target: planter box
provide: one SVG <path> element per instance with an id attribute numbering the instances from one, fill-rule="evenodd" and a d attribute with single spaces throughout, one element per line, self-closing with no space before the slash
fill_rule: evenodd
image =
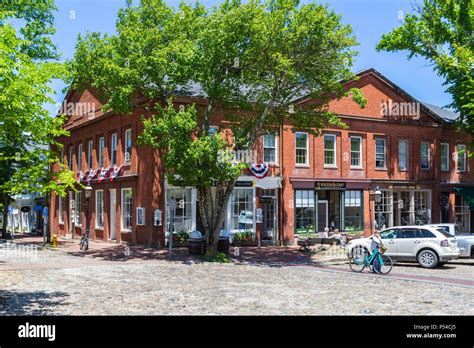
<path id="1" fill-rule="evenodd" d="M 233 246 L 239 246 L 237 247 L 244 246 L 256 246 L 258 245 L 256 240 L 246 241 L 248 240 L 242 240 L 240 241 L 234 240 L 232 243 Z"/>
<path id="2" fill-rule="evenodd" d="M 172 245 L 173 248 L 178 247 L 188 247 L 188 242 L 179 243 L 174 241 L 173 240 Z"/>

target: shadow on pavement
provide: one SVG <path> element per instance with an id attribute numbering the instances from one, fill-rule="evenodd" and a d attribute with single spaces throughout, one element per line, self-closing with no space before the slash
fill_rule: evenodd
<path id="1" fill-rule="evenodd" d="M 49 292 L 39 291 L 29 292 L 0 290 L 0 315 L 51 315 L 57 312 L 58 307 L 66 305 L 66 301 L 69 296 L 67 293 L 57 291 L 55 292 Z"/>

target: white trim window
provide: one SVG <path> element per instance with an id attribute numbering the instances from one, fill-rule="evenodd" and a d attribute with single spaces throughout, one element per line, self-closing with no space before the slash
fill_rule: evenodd
<path id="1" fill-rule="evenodd" d="M 252 230 L 254 233 L 255 218 L 254 220 L 255 196 L 255 192 L 254 188 L 234 188 L 234 189 L 231 195 L 230 204 L 230 229 L 233 231 L 245 231 Z"/>
<path id="2" fill-rule="evenodd" d="M 449 171 L 449 156 L 450 158 L 449 149 L 449 143 L 441 143 L 441 171 Z"/>
<path id="3" fill-rule="evenodd" d="M 376 147 L 375 152 L 375 167 L 378 169 L 386 169 L 386 139 L 384 138 L 376 138 L 375 142 Z"/>
<path id="4" fill-rule="evenodd" d="M 423 170 L 429 170 L 430 166 L 430 143 L 428 142 L 421 142 L 420 147 L 420 168 Z"/>
<path id="5" fill-rule="evenodd" d="M 60 196 L 58 196 L 58 202 L 59 218 L 59 224 L 64 224 L 64 198 Z"/>
<path id="6" fill-rule="evenodd" d="M 409 166 L 409 141 L 405 139 L 401 139 L 399 140 L 398 149 L 398 168 L 400 171 L 404 171 L 408 170 Z"/>
<path id="7" fill-rule="evenodd" d="M 83 170 L 82 169 L 82 143 L 80 143 L 79 145 L 78 143 L 77 158 L 77 171 Z"/>
<path id="8" fill-rule="evenodd" d="M 117 163 L 117 133 L 113 133 L 111 136 L 111 140 L 110 159 L 110 164 L 112 165 L 116 165 Z"/>
<path id="9" fill-rule="evenodd" d="M 131 188 L 123 188 L 121 191 L 121 225 L 122 231 L 130 232 L 132 229 L 132 209 L 133 205 L 132 190 Z"/>
<path id="10" fill-rule="evenodd" d="M 93 140 L 89 140 L 88 143 L 87 161 L 88 169 L 92 169 L 93 161 L 93 157 L 92 159 L 93 153 Z"/>
<path id="11" fill-rule="evenodd" d="M 95 227 L 101 230 L 104 226 L 104 194 L 103 190 L 97 190 L 95 193 L 95 208 L 96 212 Z"/>
<path id="12" fill-rule="evenodd" d="M 74 169 L 73 168 L 73 145 L 70 145 L 69 149 L 68 160 L 68 165 L 70 170 Z"/>
<path id="13" fill-rule="evenodd" d="M 458 158 L 457 165 L 457 171 L 460 172 L 465 172 L 467 169 L 467 150 L 466 145 L 462 144 L 458 144 L 457 147 L 457 160 Z"/>
<path id="14" fill-rule="evenodd" d="M 98 143 L 98 150 L 97 154 L 98 158 L 98 167 L 100 168 L 104 166 L 104 153 L 105 141 L 104 137 L 100 137 Z"/>
<path id="15" fill-rule="evenodd" d="M 195 208 L 193 206 L 194 202 L 192 190 L 191 188 L 169 188 L 166 192 L 166 198 L 167 202 L 174 200 L 176 203 L 176 207 L 172 221 L 171 220 L 171 213 L 169 208 L 169 204 L 167 204 L 166 216 L 167 226 L 167 231 L 170 231 L 172 227 L 174 232 L 179 232 L 183 231 L 190 232 L 193 230 L 194 222 L 193 223 L 194 213 L 193 213 Z"/>
<path id="16" fill-rule="evenodd" d="M 275 134 L 265 134 L 263 137 L 264 162 L 275 164 L 277 163 L 277 138 Z"/>
<path id="17" fill-rule="evenodd" d="M 296 132 L 295 135 L 296 144 L 295 150 L 296 148 L 296 165 L 299 165 L 304 166 L 308 165 L 308 144 L 309 140 L 308 133 L 298 132 Z"/>
<path id="18" fill-rule="evenodd" d="M 362 168 L 362 137 L 360 136 L 351 136 L 350 139 L 350 164 L 351 168 Z"/>
<path id="19" fill-rule="evenodd" d="M 336 167 L 336 136 L 333 134 L 325 134 L 324 137 L 324 166 L 327 167 Z"/>
<path id="20" fill-rule="evenodd" d="M 82 193 L 83 192 L 79 191 L 75 193 L 76 213 L 75 222 L 76 226 L 82 227 Z"/>
<path id="21" fill-rule="evenodd" d="M 125 132 L 124 139 L 125 137 L 124 146 L 124 159 L 126 164 L 130 164 L 131 163 L 132 149 L 132 130 L 133 129 L 129 128 L 125 130 Z"/>

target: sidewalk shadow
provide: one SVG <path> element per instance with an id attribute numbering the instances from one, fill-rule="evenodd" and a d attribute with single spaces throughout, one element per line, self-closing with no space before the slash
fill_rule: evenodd
<path id="1" fill-rule="evenodd" d="M 52 315 L 57 314 L 57 309 L 62 306 L 66 305 L 66 301 L 69 296 L 67 293 L 58 291 L 52 292 L 37 291 L 31 292 L 0 290 L 0 315 L 4 316 L 13 315 L 11 316 L 34 315 Z"/>

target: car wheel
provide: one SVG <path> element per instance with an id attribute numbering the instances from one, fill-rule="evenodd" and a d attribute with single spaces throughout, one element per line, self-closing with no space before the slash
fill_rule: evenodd
<path id="1" fill-rule="evenodd" d="M 423 250 L 418 254 L 418 258 L 417 258 L 420 265 L 424 268 L 435 268 L 438 264 L 438 257 L 436 253 L 434 251 L 430 250 Z"/>

